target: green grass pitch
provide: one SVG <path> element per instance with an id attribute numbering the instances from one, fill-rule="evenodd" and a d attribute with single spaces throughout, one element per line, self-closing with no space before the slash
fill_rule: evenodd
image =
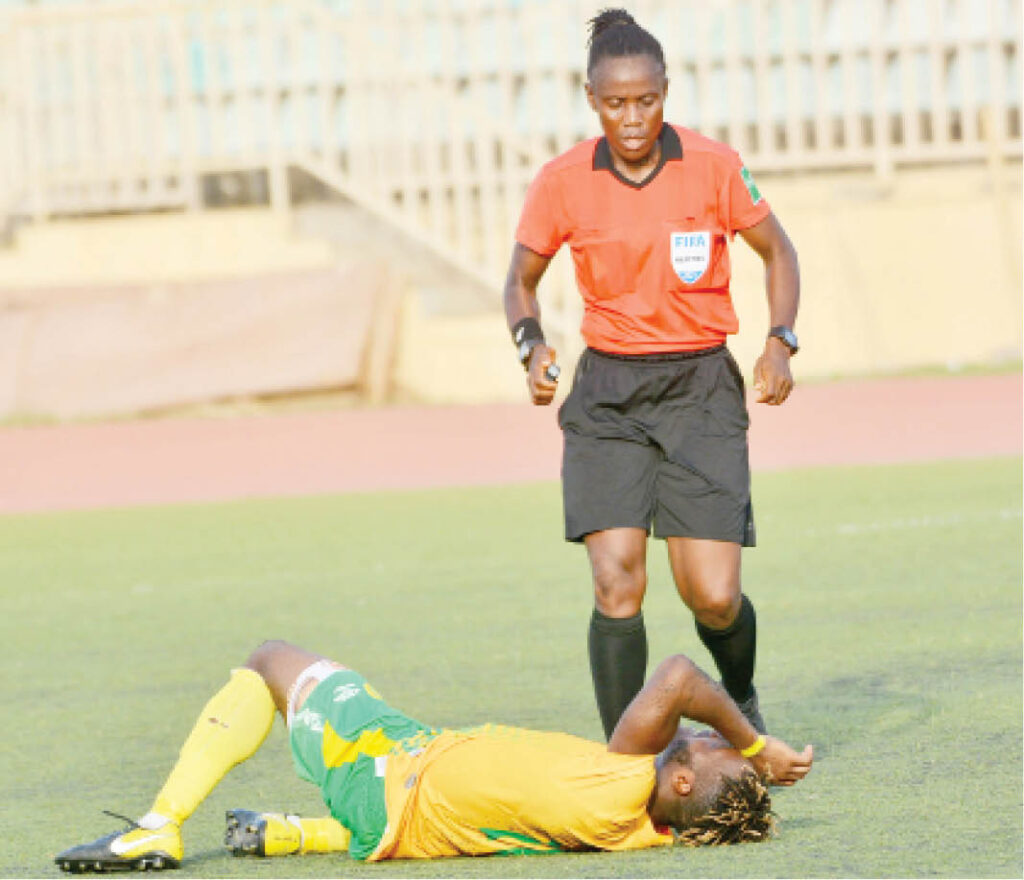
<path id="1" fill-rule="evenodd" d="M 591 599 L 584 551 L 562 543 L 558 486 L 545 484 L 505 488 L 388 493 L 104 512 L 3 517 L 0 521 L 0 587 L 3 591 L 3 715 L 0 876 L 51 876 L 55 852 L 118 827 L 100 809 L 135 815 L 144 813 L 204 701 L 264 638 L 283 637 L 356 666 L 398 707 L 433 724 L 458 726 L 491 720 L 599 738 L 584 644 Z M 362 865 L 334 855 L 267 861 L 232 859 L 221 847 L 225 808 L 250 807 L 322 813 L 316 791 L 293 777 L 280 720 L 257 757 L 231 773 L 185 827 L 186 861 L 177 876 L 525 877 L 1020 876 L 1022 803 L 1021 462 L 1012 460 L 799 471 L 755 477 L 760 547 L 744 555 L 744 585 L 756 603 L 760 622 L 758 681 L 768 725 L 796 746 L 813 741 L 818 761 L 808 780 L 775 796 L 781 834 L 769 844 L 726 848 Z M 653 662 L 676 650 L 688 653 L 707 669 L 711 664 L 670 584 L 662 546 L 651 544 L 651 581 L 645 609 Z"/>

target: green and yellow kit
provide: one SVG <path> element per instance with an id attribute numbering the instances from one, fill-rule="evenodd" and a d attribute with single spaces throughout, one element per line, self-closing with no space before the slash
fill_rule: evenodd
<path id="1" fill-rule="evenodd" d="M 646 809 L 656 782 L 654 757 L 610 753 L 604 745 L 566 734 L 488 724 L 466 730 L 436 729 L 418 722 L 390 707 L 361 675 L 351 670 L 340 670 L 321 681 L 295 715 L 289 735 L 298 775 L 318 786 L 333 816 L 353 833 L 349 851 L 354 858 L 369 860 L 491 854 L 540 853 L 588 849 L 617 850 L 672 845 L 672 833 L 654 828 Z"/>

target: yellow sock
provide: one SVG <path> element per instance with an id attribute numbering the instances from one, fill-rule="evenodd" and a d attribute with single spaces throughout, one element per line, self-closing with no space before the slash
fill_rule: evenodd
<path id="1" fill-rule="evenodd" d="M 250 668 L 232 670 L 231 679 L 206 705 L 181 750 L 178 760 L 153 804 L 151 811 L 166 817 L 180 826 L 232 767 L 251 756 L 260 746 L 271 728 L 275 709 L 271 695 L 261 676 Z"/>
<path id="2" fill-rule="evenodd" d="M 298 818 L 303 834 L 302 853 L 326 853 L 347 851 L 349 847 L 350 832 L 331 816 L 321 818 Z"/>

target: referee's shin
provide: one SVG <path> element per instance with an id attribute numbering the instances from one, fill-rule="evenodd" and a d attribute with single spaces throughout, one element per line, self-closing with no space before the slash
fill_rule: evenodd
<path id="1" fill-rule="evenodd" d="M 606 738 L 609 739 L 620 717 L 644 684 L 648 657 L 648 644 L 642 612 L 627 618 L 608 618 L 595 608 L 590 621 L 588 644 L 591 670 L 597 704 Z"/>
<path id="2" fill-rule="evenodd" d="M 756 615 L 753 605 L 745 594 L 741 594 L 740 610 L 732 624 L 725 628 L 716 630 L 696 622 L 696 630 L 701 640 L 712 656 L 722 679 L 722 684 L 732 699 L 739 703 L 751 697 L 756 651 Z"/>

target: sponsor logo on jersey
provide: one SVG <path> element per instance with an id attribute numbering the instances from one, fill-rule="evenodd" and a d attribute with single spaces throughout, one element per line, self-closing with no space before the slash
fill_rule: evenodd
<path id="1" fill-rule="evenodd" d="M 301 724 L 307 727 L 314 732 L 323 732 L 323 719 L 320 714 L 308 708 L 303 707 L 294 717 L 293 724 Z"/>
<path id="2" fill-rule="evenodd" d="M 710 262 L 711 242 L 712 237 L 710 231 L 692 231 L 690 232 L 674 232 L 670 234 L 670 249 L 672 265 L 679 278 L 686 284 L 692 284 L 704 274 Z"/>
<path id="3" fill-rule="evenodd" d="M 762 201 L 763 197 L 754 181 L 752 176 L 745 166 L 740 169 L 740 175 L 747 189 L 753 204 L 755 205 Z"/>
<path id="4" fill-rule="evenodd" d="M 351 683 L 346 683 L 335 687 L 333 694 L 333 701 L 336 703 L 344 702 L 356 696 L 360 693 L 361 689 L 357 684 Z"/>

